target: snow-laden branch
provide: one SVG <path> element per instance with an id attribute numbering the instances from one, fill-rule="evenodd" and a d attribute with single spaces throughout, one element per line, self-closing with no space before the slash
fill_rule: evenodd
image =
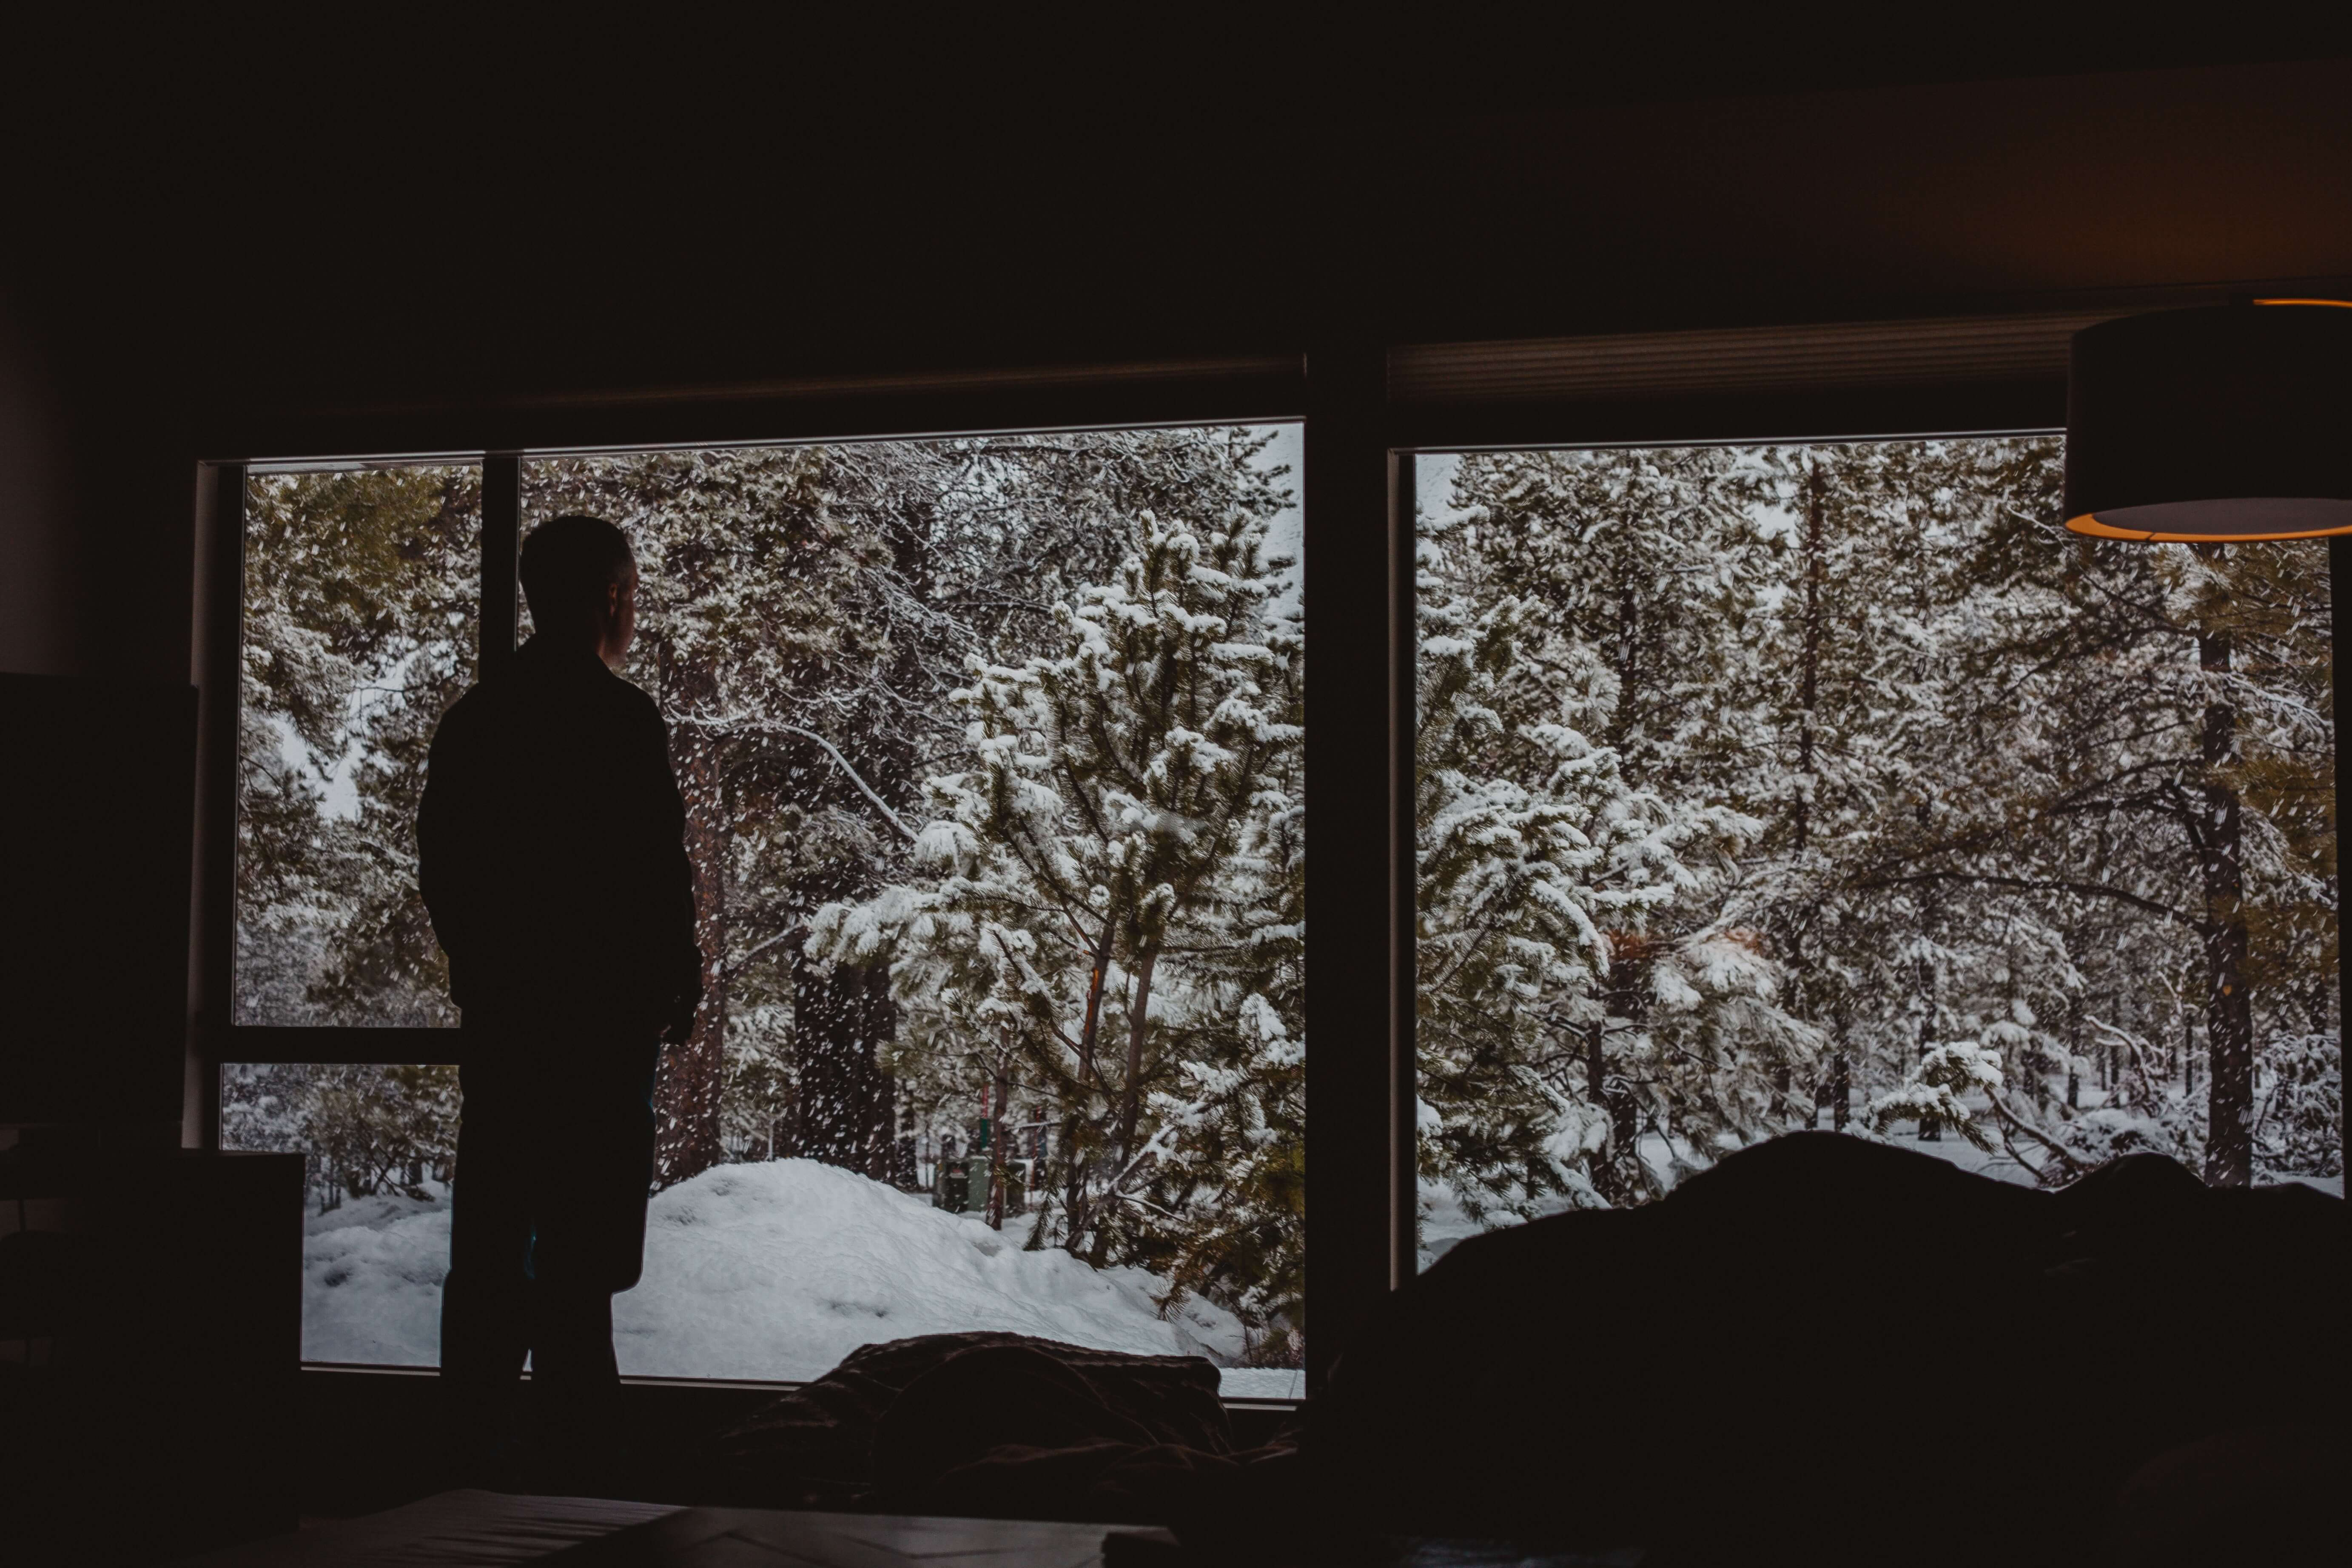
<path id="1" fill-rule="evenodd" d="M 2118 888 L 2069 879 L 2032 879 L 1961 871 L 1932 871 L 1914 874 L 1884 876 L 1857 880 L 1851 885 L 1860 890 L 1876 890 L 1905 884 L 1958 882 L 2011 888 L 2032 891 L 2069 891 L 2087 896 L 2115 899 L 2197 930 L 2200 924 L 2168 906 Z"/>
<path id="2" fill-rule="evenodd" d="M 772 727 L 804 737 L 818 743 L 831 757 L 845 776 L 883 815 L 888 822 L 911 843 L 919 837 L 919 832 L 908 825 L 882 797 L 863 780 L 841 751 L 824 737 L 815 732 L 791 724 L 774 723 Z"/>
<path id="3" fill-rule="evenodd" d="M 724 967 L 730 977 L 740 973 L 762 953 L 787 942 L 797 942 L 804 939 L 807 931 L 806 922 L 803 921 L 771 935 L 755 943 Z"/>
<path id="4" fill-rule="evenodd" d="M 688 716 L 677 721 L 701 728 L 770 731 L 782 731 L 815 742 L 826 752 L 851 784 L 881 812 L 887 820 L 911 843 L 919 837 L 918 830 L 909 826 L 860 775 L 841 751 L 824 736 L 805 728 L 776 721 L 709 720 Z"/>

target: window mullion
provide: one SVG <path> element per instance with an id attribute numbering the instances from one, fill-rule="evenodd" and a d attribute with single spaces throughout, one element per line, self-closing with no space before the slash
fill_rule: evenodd
<path id="1" fill-rule="evenodd" d="M 418 1026 L 269 1025 L 236 1026 L 219 1032 L 221 1062 L 306 1065 L 397 1065 L 445 1063 L 453 1059 L 456 1031 L 446 1027 Z"/>
<path id="2" fill-rule="evenodd" d="M 489 674 L 515 647 L 518 625 L 517 574 L 520 502 L 520 455 L 510 452 L 487 454 L 482 466 L 481 587 L 478 624 L 478 678 Z"/>
<path id="3" fill-rule="evenodd" d="M 194 931 L 191 946 L 193 1031 L 183 1135 L 198 1148 L 216 1149 L 219 1139 L 220 1063 L 228 1039 L 233 992 L 237 775 L 247 471 L 243 464 L 218 464 L 204 475 L 209 485 L 199 532 L 195 614 L 201 636 L 192 653 L 199 705 Z"/>
<path id="4" fill-rule="evenodd" d="M 1415 1273 L 1418 1257 L 1417 978 L 1417 857 L 1415 775 L 1417 707 L 1417 471 L 1412 453 L 1397 453 L 1390 458 L 1389 577 L 1390 906 L 1390 1059 L 1389 1149 L 1390 1282 L 1399 1288 Z"/>
<path id="5" fill-rule="evenodd" d="M 2346 690 L 2347 668 L 2352 663 L 2352 536 L 2338 535 L 2328 540 L 2331 610 L 2331 692 L 2340 694 Z M 2336 857 L 2338 943 L 2337 978 L 2339 1012 L 2337 1024 L 2339 1082 L 2342 1075 L 2342 1042 L 2347 1020 L 2352 1020 L 2352 967 L 2342 961 L 2341 916 L 2342 889 L 2346 884 L 2344 825 L 2347 820 L 2347 772 L 2342 764 L 2341 727 L 2342 702 L 2339 695 L 2333 700 L 2334 795 Z M 2352 1122 L 2338 1111 L 2342 1171 L 2352 1172 Z"/>
<path id="6" fill-rule="evenodd" d="M 1389 825 L 1386 792 L 1375 784 L 1389 763 L 1389 705 L 1378 671 L 1389 651 L 1391 624 L 1378 609 L 1390 592 L 1388 554 L 1377 542 L 1391 499 L 1384 486 L 1391 466 L 1382 426 L 1383 359 L 1379 344 L 1359 341 L 1321 345 L 1309 359 L 1309 410 L 1304 434 L 1303 512 L 1307 605 L 1318 630 L 1307 664 L 1307 781 L 1315 805 L 1308 854 L 1313 917 L 1308 925 L 1306 986 L 1315 1043 L 1310 1048 L 1306 1242 L 1314 1282 L 1314 1327 L 1307 1338 L 1308 1391 L 1315 1392 L 1352 1334 L 1368 1325 L 1392 1282 L 1394 1162 L 1391 1001 L 1394 990 L 1371 977 L 1395 945 L 1381 857 L 1361 849 L 1383 842 Z"/>

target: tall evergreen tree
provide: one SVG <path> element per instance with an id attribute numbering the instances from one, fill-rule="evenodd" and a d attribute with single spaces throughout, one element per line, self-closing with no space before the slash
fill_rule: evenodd
<path id="1" fill-rule="evenodd" d="M 1750 1059 L 1772 1081 L 1759 1099 L 1747 1075 L 1689 1152 L 1828 1116 L 1989 1141 L 2054 1180 L 2122 1149 L 2158 1147 L 2203 1161 L 2212 1180 L 2307 1167 L 2340 1119 L 2340 1077 L 2323 1066 L 2334 1030 L 2331 784 L 2324 556 L 2308 546 L 2251 545 L 2221 552 L 2089 544 L 2058 527 L 2056 441 L 1990 439 L 1681 451 L 1483 454 L 1462 458 L 1426 531 L 1465 624 L 1514 616 L 1514 650 L 1483 698 L 1498 731 L 1553 716 L 1607 743 L 1629 787 L 1655 795 L 1669 816 L 1705 806 L 1753 825 L 1684 858 L 1693 882 L 1612 945 L 1602 1042 L 1586 1092 L 1606 1103 L 1618 1061 L 1608 1043 L 1654 1049 L 1654 987 L 1639 977 L 1664 939 L 1708 927 L 1770 963 L 1777 1007 L 1801 1026 Z M 1465 776 L 1537 793 L 1546 763 L 1496 753 Z M 1496 1095 L 1488 1134 L 1517 1125 L 1520 1101 Z M 1424 636 L 1424 671 L 1453 655 L 1443 631 Z M 1626 1085 L 1671 1081 L 1627 1056 Z M 1819 1033 L 1827 1070 L 1811 1068 L 1805 1037 Z"/>
<path id="2" fill-rule="evenodd" d="M 1303 939 L 1300 683 L 1304 645 L 1295 623 L 1268 616 L 1285 563 L 1264 555 L 1265 521 L 1238 509 L 1205 527 L 1139 515 L 1115 580 L 1083 591 L 1057 614 L 1058 648 L 1012 666 L 974 659 L 954 700 L 966 716 L 967 765 L 926 781 L 931 818 L 916 846 L 921 879 L 818 911 L 810 936 L 838 964 L 888 963 L 908 1031 L 899 1056 L 1013 1086 L 1053 1127 L 1053 1175 L 1033 1233 L 1090 1259 L 1167 1266 L 1263 1322 L 1298 1297 Z M 1203 1237 L 1252 1237 L 1246 1260 Z"/>
<path id="3" fill-rule="evenodd" d="M 525 465 L 527 517 L 582 510 L 614 518 L 636 536 L 646 587 L 636 675 L 663 702 L 688 813 L 707 979 L 705 1010 L 688 1047 L 667 1054 L 662 1086 L 661 1179 L 677 1181 L 721 1157 L 726 1083 L 760 1084 L 793 1149 L 886 1178 L 898 1170 L 892 1103 L 902 1096 L 883 1061 L 897 1024 L 881 978 L 800 957 L 807 914 L 824 903 L 869 893 L 903 864 L 925 767 L 957 731 L 947 700 L 968 657 L 1019 658 L 1051 637 L 1053 604 L 1116 564 L 1123 509 L 1165 501 L 1193 516 L 1237 506 L 1264 516 L 1281 505 L 1280 477 L 1256 462 L 1263 433 L 1220 429 L 1087 433 L 554 459 Z"/>

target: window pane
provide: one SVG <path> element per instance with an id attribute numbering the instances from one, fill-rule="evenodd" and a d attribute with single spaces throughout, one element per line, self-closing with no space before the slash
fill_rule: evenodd
<path id="1" fill-rule="evenodd" d="M 306 1161 L 302 1356 L 311 1361 L 408 1365 L 437 1364 L 440 1288 L 448 1265 L 448 1202 L 457 1130 L 457 1068 L 444 1065 L 223 1064 L 222 1148 L 301 1153 Z"/>
<path id="2" fill-rule="evenodd" d="M 710 1007 L 696 1039 L 665 1054 L 656 1209 L 645 1285 L 623 1301 L 625 1364 L 640 1371 L 730 1376 L 811 1377 L 870 1339 L 989 1326 L 1139 1352 L 1199 1348 L 1244 1371 L 1234 1387 L 1296 1393 L 1301 1291 L 1303 825 L 1293 430 L 1231 427 L 564 458 L 525 464 L 525 524 L 574 510 L 608 517 L 631 532 L 642 572 L 639 636 L 628 675 L 661 702 L 688 813 Z"/>
<path id="3" fill-rule="evenodd" d="M 626 1373 L 790 1379 L 817 1376 L 862 1342 L 987 1327 L 1138 1352 L 1202 1352 L 1225 1367 L 1228 1394 L 1303 1394 L 1304 815 L 1296 426 L 1010 437 L 531 459 L 523 465 L 524 529 L 565 511 L 604 515 L 630 531 L 642 572 L 638 638 L 626 673 L 660 702 L 688 814 L 709 996 L 699 1034 L 664 1054 L 657 1176 L 642 1283 L 614 1301 L 619 1362 Z M 382 1085 L 369 1105 L 409 1130 L 423 1195 L 367 1175 L 312 1199 L 306 1354 L 425 1362 L 437 1359 L 437 1295 L 449 1222 L 433 1162 L 445 1131 L 436 1080 Z M 295 1099 L 259 1081 L 232 1089 L 228 1120 L 279 1127 L 285 1111 L 237 1110 L 236 1094 Z"/>
<path id="4" fill-rule="evenodd" d="M 441 956 L 415 889 L 415 817 L 430 738 L 442 710 L 472 679 L 479 583 L 480 469 L 475 465 L 253 475 L 247 481 L 242 644 L 235 1020 L 241 1025 L 436 1025 L 452 1023 Z"/>
<path id="5" fill-rule="evenodd" d="M 1840 1126 L 2020 1183 L 2059 1183 L 2114 1154 L 2158 1150 L 2217 1180 L 2341 1179 L 2327 550 L 2316 542 L 2207 551 L 2081 541 L 2059 526 L 2060 439 L 2039 437 L 1795 447 L 1482 453 L 1420 458 L 1419 1007 L 1423 1261 L 1476 1230 L 1568 1208 L 1648 1202 L 1727 1151 L 1793 1128 Z"/>

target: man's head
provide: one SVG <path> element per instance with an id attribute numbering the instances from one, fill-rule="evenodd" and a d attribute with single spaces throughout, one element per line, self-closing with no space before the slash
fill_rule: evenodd
<path id="1" fill-rule="evenodd" d="M 520 578 L 537 631 L 559 642 L 592 647 L 608 665 L 617 667 L 625 657 L 635 632 L 637 574 L 627 537 L 612 523 L 598 518 L 575 514 L 556 517 L 534 529 L 521 547 Z"/>

